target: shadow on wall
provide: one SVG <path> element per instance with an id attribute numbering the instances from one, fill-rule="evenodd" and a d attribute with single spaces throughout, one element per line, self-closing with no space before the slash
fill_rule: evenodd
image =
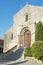
<path id="1" fill-rule="evenodd" d="M 17 45 L 15 46 L 6 52 L 5 54 L 8 54 L 13 50 L 17 48 Z"/>

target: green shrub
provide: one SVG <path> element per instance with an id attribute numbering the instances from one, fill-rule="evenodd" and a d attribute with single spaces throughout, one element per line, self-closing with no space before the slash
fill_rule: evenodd
<path id="1" fill-rule="evenodd" d="M 36 41 L 32 46 L 31 50 L 32 56 L 38 59 L 43 60 L 43 41 Z"/>
<path id="2" fill-rule="evenodd" d="M 33 56 L 31 54 L 31 48 L 29 47 L 30 48 L 25 48 L 24 53 L 25 51 L 25 56 L 31 56 L 29 57 Z"/>
<path id="3" fill-rule="evenodd" d="M 37 22 L 39 23 L 36 23 L 35 35 L 35 40 L 38 41 L 43 41 L 43 25 L 41 21 Z"/>

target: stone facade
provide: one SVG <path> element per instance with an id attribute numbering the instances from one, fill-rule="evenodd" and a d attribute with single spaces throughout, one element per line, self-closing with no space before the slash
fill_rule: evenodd
<path id="1" fill-rule="evenodd" d="M 43 24 L 43 7 L 41 6 L 35 6 L 27 4 L 27 5 L 23 7 L 20 11 L 13 16 L 13 19 L 14 23 L 12 27 L 12 28 L 9 29 L 5 34 L 5 39 L 4 48 L 4 52 L 8 51 L 10 49 L 14 46 L 17 45 L 21 45 L 25 47 L 32 46 L 33 42 L 34 44 L 35 38 L 35 23 L 39 22 L 41 20 Z M 13 34 L 13 39 L 11 41 L 11 34 Z M 6 36 L 7 36 L 7 37 L 6 38 Z"/>
<path id="2" fill-rule="evenodd" d="M 5 53 L 6 52 L 18 44 L 15 44 L 14 40 L 13 39 L 13 25 L 10 29 L 5 32 L 4 43 L 4 48 L 3 52 Z"/>

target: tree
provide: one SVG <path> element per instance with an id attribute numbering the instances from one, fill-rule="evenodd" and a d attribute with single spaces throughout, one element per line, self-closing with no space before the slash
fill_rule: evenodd
<path id="1" fill-rule="evenodd" d="M 35 34 L 35 40 L 38 41 L 38 40 L 43 41 L 43 26 L 40 20 L 36 25 Z"/>

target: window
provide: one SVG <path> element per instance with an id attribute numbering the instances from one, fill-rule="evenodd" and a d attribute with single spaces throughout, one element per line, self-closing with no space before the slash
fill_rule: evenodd
<path id="1" fill-rule="evenodd" d="M 13 33 L 11 36 L 11 41 L 13 38 Z"/>
<path id="2" fill-rule="evenodd" d="M 26 21 L 28 21 L 28 15 L 26 15 Z"/>

